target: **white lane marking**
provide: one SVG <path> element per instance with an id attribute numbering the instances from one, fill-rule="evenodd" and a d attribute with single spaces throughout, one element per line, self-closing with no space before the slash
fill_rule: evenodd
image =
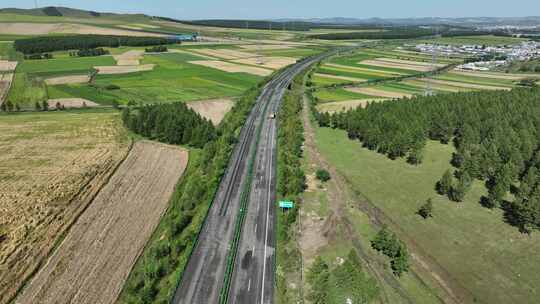
<path id="1" fill-rule="evenodd" d="M 249 292 L 251 288 L 251 279 L 249 279 L 248 284 L 248 290 L 247 288 L 248 292 Z"/>
<path id="2" fill-rule="evenodd" d="M 261 304 L 264 304 L 264 296 L 265 292 L 264 291 L 265 283 L 266 261 L 267 250 L 269 221 L 269 216 L 271 201 L 270 203 L 271 195 L 271 186 L 272 174 L 273 172 L 271 166 L 272 164 L 273 150 L 271 147 L 270 153 L 271 151 L 268 161 L 270 164 L 268 167 L 270 171 L 270 177 L 268 180 L 268 186 L 267 207 L 266 220 L 265 241 L 264 245 L 263 266 L 262 284 L 261 295 Z M 273 137 L 274 123 L 271 126 L 271 134 L 270 139 L 273 143 Z"/>

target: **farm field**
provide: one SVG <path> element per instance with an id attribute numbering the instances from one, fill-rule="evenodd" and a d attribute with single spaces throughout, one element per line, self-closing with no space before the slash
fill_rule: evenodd
<path id="1" fill-rule="evenodd" d="M 490 35 L 483 36 L 473 36 L 451 37 L 442 37 L 434 39 L 424 40 L 417 41 L 420 43 L 434 43 L 451 45 L 453 44 L 460 45 L 464 44 L 473 45 L 486 45 L 490 46 L 501 45 L 506 45 L 517 44 L 527 40 L 528 39 L 509 37 L 502 37 Z"/>
<path id="2" fill-rule="evenodd" d="M 2 210 L 0 217 L 0 292 L 0 303 L 6 303 L 47 256 L 66 230 L 90 202 L 93 197 L 106 182 L 110 173 L 127 153 L 129 144 L 127 135 L 122 126 L 117 112 L 98 110 L 82 111 L 35 113 L 26 113 L 1 115 L 0 122 L 0 203 Z"/>
<path id="3" fill-rule="evenodd" d="M 169 199 L 178 180 L 187 166 L 188 154 L 182 148 L 151 142 L 143 141 L 135 143 L 128 156 L 89 207 L 81 216 L 48 262 L 35 276 L 18 299 L 16 303 L 71 303 L 113 303 L 117 298 L 132 267 L 167 207 Z"/>
<path id="4" fill-rule="evenodd" d="M 423 262 L 421 257 L 413 257 L 413 264 L 433 264 L 446 270 L 448 274 L 441 277 L 466 302 L 472 302 L 476 299 L 486 303 L 534 303 L 538 297 L 540 284 L 538 275 L 540 262 L 535 252 L 539 251 L 540 237 L 537 233 L 528 236 L 521 234 L 516 228 L 504 223 L 502 211 L 498 210 L 489 211 L 478 203 L 480 197 L 486 190 L 477 180 L 463 202 L 458 204 L 438 195 L 434 189 L 435 183 L 446 169 L 450 168 L 450 159 L 454 147 L 433 142 L 428 143 L 423 164 L 419 166 L 411 166 L 403 160 L 393 160 L 364 148 L 356 141 L 349 140 L 345 132 L 326 128 L 319 128 L 316 132 L 317 146 L 322 154 L 346 179 L 353 189 L 359 193 L 384 213 L 388 224 L 402 239 L 422 252 L 426 258 Z M 429 197 L 434 200 L 434 217 L 428 221 L 422 220 L 415 212 Z"/>
<path id="5" fill-rule="evenodd" d="M 169 53 L 157 55 L 145 55 L 141 64 L 154 64 L 155 68 L 151 71 L 119 75 L 97 75 L 92 85 L 81 84 L 48 86 L 48 98 L 84 98 L 102 104 L 111 104 L 114 100 L 125 104 L 130 101 L 147 103 L 181 101 L 202 100 L 238 96 L 263 78 L 259 76 L 243 73 L 230 73 L 207 67 L 190 63 L 190 61 L 205 60 L 195 55 L 184 53 Z M 118 89 L 110 90 L 106 88 L 110 85 L 116 85 Z"/>
<path id="6" fill-rule="evenodd" d="M 212 121 L 214 125 L 218 125 L 223 119 L 227 113 L 231 110 L 234 105 L 234 101 L 231 99 L 215 99 L 213 100 L 205 100 L 189 102 L 187 104 L 188 107 L 192 109 L 198 113 L 202 116 Z"/>

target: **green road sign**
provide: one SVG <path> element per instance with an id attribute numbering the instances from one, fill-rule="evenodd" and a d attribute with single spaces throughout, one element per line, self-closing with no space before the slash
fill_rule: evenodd
<path id="1" fill-rule="evenodd" d="M 281 208 L 290 209 L 294 207 L 294 203 L 291 201 L 280 201 L 279 203 L 279 207 Z"/>

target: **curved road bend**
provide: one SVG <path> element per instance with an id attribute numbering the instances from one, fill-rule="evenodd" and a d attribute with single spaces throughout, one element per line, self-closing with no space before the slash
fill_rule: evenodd
<path id="1" fill-rule="evenodd" d="M 248 304 L 256 304 L 273 303 L 274 273 L 274 247 L 275 241 L 274 224 L 276 172 L 277 128 L 276 119 L 266 119 L 269 114 L 277 111 L 285 90 L 295 76 L 315 62 L 336 53 L 331 51 L 292 65 L 280 73 L 265 86 L 240 133 L 239 141 L 234 150 L 226 173 L 221 183 L 200 235 L 198 242 L 186 267 L 184 274 L 173 299 L 174 304 L 210 304 L 219 302 L 219 295 L 222 288 L 226 266 L 226 262 L 234 232 L 235 223 L 239 208 L 241 191 L 248 174 L 247 164 L 252 151 L 256 149 L 253 177 L 249 202 L 231 285 L 229 296 L 229 303 Z M 262 124 L 259 146 L 255 147 L 257 137 L 256 130 Z"/>

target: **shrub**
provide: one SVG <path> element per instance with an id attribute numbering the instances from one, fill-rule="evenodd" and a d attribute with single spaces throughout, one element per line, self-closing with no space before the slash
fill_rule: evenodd
<path id="1" fill-rule="evenodd" d="M 326 182 L 331 179 L 330 173 L 327 170 L 323 169 L 318 169 L 316 172 L 316 178 L 321 181 L 324 182 Z"/>

